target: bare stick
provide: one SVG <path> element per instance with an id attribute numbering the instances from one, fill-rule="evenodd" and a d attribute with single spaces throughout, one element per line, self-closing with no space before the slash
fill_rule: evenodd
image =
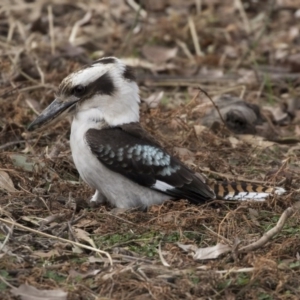
<path id="1" fill-rule="evenodd" d="M 10 287 L 11 289 L 15 289 L 16 288 L 12 285 L 1 276 L 0 277 L 0 281 L 1 281 L 6 285 Z"/>
<path id="2" fill-rule="evenodd" d="M 15 20 L 14 22 L 12 18 L 9 18 L 9 28 L 6 41 L 8 42 L 6 43 L 10 43 L 12 39 L 16 25 Z"/>
<path id="3" fill-rule="evenodd" d="M 47 7 L 48 11 L 49 28 L 50 40 L 51 38 L 51 54 L 53 55 L 55 52 L 55 45 L 54 32 L 53 17 L 52 6 L 50 5 Z"/>
<path id="4" fill-rule="evenodd" d="M 11 225 L 24 230 L 49 238 L 63 242 L 72 244 L 73 246 L 77 246 L 81 248 L 87 249 L 98 253 L 106 255 L 109 261 L 110 265 L 113 265 L 113 262 L 111 257 L 109 253 L 105 251 L 83 244 L 69 240 L 55 236 L 36 230 L 22 225 L 14 221 L 7 220 L 2 218 L 0 218 L 0 222 L 2 222 L 6 224 Z"/>
<path id="5" fill-rule="evenodd" d="M 0 253 L 4 248 L 5 246 L 12 234 L 13 233 L 14 225 L 11 226 L 13 227 L 9 227 L 7 226 L 8 227 L 4 229 L 8 231 L 5 239 L 2 243 L 2 245 L 0 242 Z"/>
<path id="6" fill-rule="evenodd" d="M 15 141 L 9 142 L 5 144 L 0 146 L 0 150 L 3 150 L 4 149 L 12 146 L 22 144 L 27 142 L 23 140 L 20 141 Z M 31 141 L 33 141 L 32 139 Z"/>
<path id="7" fill-rule="evenodd" d="M 161 249 L 161 242 L 160 240 L 158 247 L 158 252 L 161 262 L 163 265 L 163 266 L 168 267 L 170 267 L 169 263 L 167 262 L 163 256 Z"/>
<path id="8" fill-rule="evenodd" d="M 139 12 L 139 14 L 144 20 L 147 16 L 147 12 L 144 9 L 143 10 L 139 4 L 138 4 L 133 0 L 127 0 L 127 4 L 133 9 L 137 12 Z"/>
<path id="9" fill-rule="evenodd" d="M 56 89 L 53 85 L 49 84 L 37 84 L 37 85 L 25 87 L 18 90 L 20 93 L 23 92 L 37 89 L 42 88 L 52 89 L 54 90 Z"/>
<path id="10" fill-rule="evenodd" d="M 241 16 L 242 20 L 244 24 L 245 31 L 249 34 L 251 32 L 251 28 L 250 23 L 247 17 L 247 15 L 244 8 L 241 0 L 235 0 L 235 3 L 234 3 L 237 9 L 238 9 Z"/>
<path id="11" fill-rule="evenodd" d="M 92 13 L 91 11 L 87 11 L 87 12 L 82 19 L 78 20 L 74 25 L 71 32 L 69 39 L 70 44 L 74 45 L 76 37 L 79 27 L 80 27 L 88 22 L 89 22 L 92 17 Z"/>
<path id="12" fill-rule="evenodd" d="M 276 226 L 271 229 L 265 233 L 264 234 L 260 239 L 255 242 L 250 244 L 250 245 L 245 246 L 238 250 L 240 252 L 249 252 L 257 249 L 262 247 L 263 246 L 268 242 L 277 234 L 281 231 L 288 218 L 289 218 L 296 212 L 300 210 L 300 201 L 298 201 L 292 206 L 288 208 L 283 212 L 276 225 Z"/>
<path id="13" fill-rule="evenodd" d="M 220 274 L 229 274 L 231 273 L 252 272 L 256 269 L 252 267 L 247 267 L 249 268 L 245 268 L 235 269 L 235 268 L 227 270 L 216 270 L 215 273 Z"/>
<path id="14" fill-rule="evenodd" d="M 226 180 L 230 179 L 244 182 L 251 183 L 260 184 L 268 186 L 270 185 L 270 183 L 266 181 L 250 179 L 242 177 L 243 176 L 236 176 L 231 174 L 227 174 L 214 171 L 211 170 L 207 168 L 199 168 L 200 171 L 204 173 L 208 173 L 222 177 L 226 179 Z M 278 185 L 279 185 L 279 183 L 275 184 Z"/>
<path id="15" fill-rule="evenodd" d="M 192 38 L 194 45 L 195 51 L 198 56 L 203 56 L 203 54 L 201 50 L 199 41 L 197 33 L 194 22 L 191 16 L 190 18 L 189 16 L 188 21 L 188 22 Z"/>
<path id="16" fill-rule="evenodd" d="M 202 4 L 202 0 L 195 0 L 196 10 L 197 14 L 199 15 L 201 12 Z"/>
<path id="17" fill-rule="evenodd" d="M 185 43 L 182 41 L 178 39 L 176 39 L 176 43 L 182 50 L 187 57 L 191 60 L 195 60 L 193 56 L 187 46 L 186 43 Z"/>
<path id="18" fill-rule="evenodd" d="M 190 102 L 187 103 L 185 107 L 187 107 L 195 102 L 196 99 L 198 98 L 201 91 L 200 90 L 196 93 L 198 94 L 195 94 L 195 95 Z"/>
<path id="19" fill-rule="evenodd" d="M 44 85 L 45 85 L 45 77 L 43 72 L 41 68 L 40 69 L 39 61 L 37 60 L 35 60 L 36 67 L 40 76 L 41 80 L 41 84 Z"/>
<path id="20" fill-rule="evenodd" d="M 203 90 L 199 85 L 198 88 L 201 92 L 205 94 L 206 97 L 210 100 L 217 111 L 220 118 L 226 128 L 227 128 L 226 124 L 220 112 L 219 108 L 212 99 L 206 91 L 204 90 Z"/>
<path id="21" fill-rule="evenodd" d="M 229 245 L 230 245 L 232 244 L 230 240 L 224 237 L 218 233 L 213 231 L 213 230 L 203 224 L 201 225 L 214 235 L 220 239 L 224 241 Z"/>

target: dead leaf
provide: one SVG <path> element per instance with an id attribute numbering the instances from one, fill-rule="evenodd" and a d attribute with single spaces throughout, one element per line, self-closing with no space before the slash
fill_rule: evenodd
<path id="1" fill-rule="evenodd" d="M 21 219 L 25 221 L 34 225 L 39 226 L 41 221 L 43 220 L 43 219 L 36 216 L 22 216 Z"/>
<path id="2" fill-rule="evenodd" d="M 217 258 L 222 254 L 229 252 L 231 249 L 231 247 L 230 246 L 219 243 L 215 245 L 215 246 L 203 248 L 198 248 L 196 252 L 193 257 L 196 260 L 213 259 Z"/>
<path id="3" fill-rule="evenodd" d="M 233 136 L 229 136 L 228 139 L 231 144 L 232 148 L 236 148 L 237 146 L 240 142 L 238 139 Z"/>
<path id="4" fill-rule="evenodd" d="M 145 5 L 146 11 L 156 12 L 159 11 L 163 11 L 167 5 L 168 3 L 165 1 L 157 0 L 154 0 L 150 1 L 143 1 L 143 5 Z"/>
<path id="5" fill-rule="evenodd" d="M 0 190 L 2 190 L 10 193 L 17 192 L 11 179 L 8 173 L 4 171 L 0 170 Z"/>
<path id="6" fill-rule="evenodd" d="M 298 124 L 297 126 L 296 124 L 295 129 L 294 131 L 296 136 L 300 136 L 300 127 Z"/>
<path id="7" fill-rule="evenodd" d="M 194 153 L 188 149 L 187 148 L 179 147 L 174 147 L 174 154 L 178 156 L 181 160 L 185 161 L 189 159 L 194 159 L 195 155 L 195 153 Z"/>
<path id="8" fill-rule="evenodd" d="M 91 219 L 87 218 L 83 218 L 80 220 L 75 224 L 74 223 L 74 227 L 79 228 L 85 228 L 94 226 L 98 225 L 98 221 L 96 220 Z"/>
<path id="9" fill-rule="evenodd" d="M 162 98 L 163 98 L 164 94 L 164 92 L 163 91 L 159 91 L 161 92 L 157 92 L 152 94 L 148 97 L 149 98 L 143 99 L 146 104 L 147 104 L 149 108 L 157 108 L 160 103 Z"/>
<path id="10" fill-rule="evenodd" d="M 99 257 L 89 256 L 88 259 L 89 262 L 92 263 L 103 263 L 104 259 L 103 257 Z"/>
<path id="11" fill-rule="evenodd" d="M 29 158 L 25 155 L 17 154 L 11 154 L 10 157 L 13 163 L 13 165 L 21 168 L 25 171 L 29 171 L 30 172 L 34 171 L 39 172 L 45 165 L 45 163 L 41 162 L 34 161 L 34 160 Z"/>
<path id="12" fill-rule="evenodd" d="M 264 149 L 272 146 L 276 143 L 269 141 L 265 140 L 265 138 L 258 136 L 247 134 L 242 134 L 238 136 L 240 137 L 239 138 L 244 141 L 250 144 L 254 147 L 258 147 Z"/>
<path id="13" fill-rule="evenodd" d="M 186 245 L 182 244 L 178 242 L 177 244 L 179 248 L 183 249 L 182 250 L 186 252 L 191 251 L 189 252 L 193 251 L 191 252 L 196 252 L 198 248 L 197 247 L 196 245 L 190 245 L 192 244 Z"/>
<path id="14" fill-rule="evenodd" d="M 197 136 L 201 136 L 200 135 L 203 131 L 207 129 L 208 128 L 202 125 L 194 125 L 194 129 Z"/>
<path id="15" fill-rule="evenodd" d="M 178 51 L 178 47 L 170 48 L 159 46 L 144 45 L 142 49 L 142 52 L 146 59 L 154 63 L 158 64 L 166 62 L 171 59 L 175 57 L 176 57 Z"/>
<path id="16" fill-rule="evenodd" d="M 84 230 L 80 228 L 76 228 L 75 230 L 74 228 L 74 232 L 76 236 L 79 240 L 84 241 L 90 244 L 92 247 L 97 248 L 94 242 L 89 236 L 90 234 Z"/>
<path id="17" fill-rule="evenodd" d="M 39 257 L 44 258 L 49 258 L 58 257 L 62 255 L 57 249 L 53 249 L 47 252 L 40 251 L 38 250 L 39 251 L 34 251 L 33 254 Z"/>
<path id="18" fill-rule="evenodd" d="M 202 248 L 199 248 L 194 245 L 184 245 L 180 243 L 177 243 L 178 246 L 185 251 L 194 252 L 193 257 L 194 260 L 198 260 L 215 259 L 219 257 L 220 255 L 228 252 L 232 250 L 230 246 L 219 243 L 214 246 Z"/>
<path id="19" fill-rule="evenodd" d="M 273 117 L 273 118 L 277 123 L 282 124 L 289 121 L 289 116 L 286 110 L 284 112 L 285 108 L 280 106 L 273 107 L 269 107 L 267 106 L 263 109 L 270 111 Z"/>
<path id="20" fill-rule="evenodd" d="M 257 219 L 259 215 L 258 211 L 254 209 L 250 208 L 249 209 L 249 215 L 252 221 L 255 225 L 260 226 L 260 224 Z"/>
<path id="21" fill-rule="evenodd" d="M 29 98 L 28 98 L 25 100 L 28 106 L 38 115 L 41 110 L 42 110 L 40 106 L 40 102 L 37 101 L 37 100 Z"/>
<path id="22" fill-rule="evenodd" d="M 100 269 L 92 270 L 89 271 L 84 273 L 81 273 L 73 269 L 72 268 L 69 272 L 70 277 L 73 278 L 80 277 L 82 279 L 89 277 L 93 277 L 102 271 Z"/>
<path id="23" fill-rule="evenodd" d="M 277 0 L 276 3 L 276 4 L 279 8 L 283 7 L 288 8 L 286 7 L 291 8 L 295 8 L 295 9 L 299 8 L 300 2 L 299 0 Z"/>
<path id="24" fill-rule="evenodd" d="M 156 64 L 149 62 L 149 61 L 138 58 L 122 58 L 122 60 L 125 64 L 135 68 L 139 67 L 141 68 L 148 69 L 154 72 L 156 72 L 168 70 L 173 70 L 177 69 L 177 66 L 175 64 L 171 63 L 166 63 Z"/>
<path id="25" fill-rule="evenodd" d="M 161 241 L 159 244 L 158 251 L 161 262 L 163 265 L 163 266 L 167 267 L 171 267 L 170 266 L 166 260 L 165 259 L 162 252 L 161 247 Z"/>
<path id="26" fill-rule="evenodd" d="M 11 293 L 17 296 L 20 296 L 22 300 L 63 300 L 67 299 L 67 297 L 68 293 L 60 289 L 52 290 L 39 290 L 34 287 L 30 285 L 24 284 L 23 284 L 16 288 L 11 289 Z"/>

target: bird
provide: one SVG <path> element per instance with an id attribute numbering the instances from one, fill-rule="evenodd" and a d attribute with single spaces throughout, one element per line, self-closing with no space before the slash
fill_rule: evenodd
<path id="1" fill-rule="evenodd" d="M 70 145 L 73 159 L 80 176 L 87 184 L 95 190 L 95 194 L 90 199 L 91 204 L 96 205 L 107 203 L 114 207 L 123 209 L 138 208 L 144 209 L 156 204 L 160 204 L 169 199 L 187 199 L 192 203 L 199 204 L 216 199 L 235 200 L 242 200 L 253 199 L 262 202 L 270 193 L 283 194 L 285 190 L 279 187 L 270 187 L 244 183 L 223 183 L 210 186 L 203 175 L 195 172 L 189 168 L 177 158 L 168 153 L 155 138 L 142 128 L 139 113 L 140 103 L 139 88 L 136 81 L 133 68 L 127 65 L 116 57 L 103 57 L 65 77 L 58 88 L 55 100 L 29 125 L 28 131 L 32 131 L 49 125 L 64 117 L 71 117 Z"/>

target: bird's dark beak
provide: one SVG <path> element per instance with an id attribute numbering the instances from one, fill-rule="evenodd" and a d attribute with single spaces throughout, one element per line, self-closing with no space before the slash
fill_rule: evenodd
<path id="1" fill-rule="evenodd" d="M 60 116 L 64 112 L 67 110 L 69 111 L 69 109 L 79 100 L 67 101 L 62 101 L 58 98 L 56 98 L 28 127 L 28 131 L 32 131 L 49 123 Z"/>

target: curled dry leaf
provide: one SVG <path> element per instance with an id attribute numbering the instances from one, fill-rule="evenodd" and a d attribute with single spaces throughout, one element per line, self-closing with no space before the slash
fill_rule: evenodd
<path id="1" fill-rule="evenodd" d="M 229 136 L 228 139 L 232 147 L 232 148 L 236 148 L 237 146 L 240 142 L 237 138 L 233 136 Z"/>
<path id="2" fill-rule="evenodd" d="M 214 246 L 202 248 L 198 248 L 194 245 L 184 245 L 180 243 L 177 243 L 178 246 L 185 251 L 187 251 L 194 252 L 193 259 L 196 260 L 216 259 L 217 258 L 222 254 L 226 253 L 230 251 L 231 251 L 231 247 L 227 245 L 219 243 Z"/>
<path id="3" fill-rule="evenodd" d="M 78 239 L 79 240 L 84 241 L 90 244 L 92 247 L 97 248 L 93 240 L 89 237 L 89 233 L 84 230 L 80 228 L 76 228 L 74 231 L 75 234 Z"/>
<path id="4" fill-rule="evenodd" d="M 158 92 L 152 94 L 148 97 L 145 99 L 143 99 L 146 104 L 147 104 L 149 108 L 157 108 L 160 103 L 162 98 L 163 98 L 164 94 L 164 92 L 162 91 Z"/>
<path id="5" fill-rule="evenodd" d="M 278 0 L 274 3 L 276 3 L 276 7 L 277 6 L 280 8 L 284 7 L 287 8 L 299 8 L 300 1 L 298 0 Z"/>
<path id="6" fill-rule="evenodd" d="M 231 249 L 230 246 L 219 243 L 215 245 L 215 246 L 203 248 L 198 248 L 196 252 L 193 257 L 195 260 L 214 259 L 219 257 L 220 255 L 228 252 L 232 250 Z"/>
<path id="7" fill-rule="evenodd" d="M 278 106 L 274 107 L 265 106 L 264 108 L 266 111 L 270 111 L 273 118 L 276 123 L 281 124 L 286 124 L 290 123 L 289 116 L 289 115 L 286 110 L 286 107 L 282 106 Z"/>
<path id="8" fill-rule="evenodd" d="M 17 192 L 11 179 L 8 173 L 0 170 L 0 190 L 2 190 L 10 193 Z"/>
<path id="9" fill-rule="evenodd" d="M 238 136 L 240 137 L 239 138 L 245 142 L 249 143 L 250 144 L 254 147 L 256 147 L 260 148 L 265 149 L 274 145 L 275 143 L 270 141 L 264 140 L 266 139 L 262 137 L 249 134 L 242 134 Z"/>
<path id="10" fill-rule="evenodd" d="M 38 250 L 33 252 L 34 255 L 44 259 L 47 258 L 52 258 L 61 256 L 65 253 L 62 253 L 57 249 L 53 249 L 47 252 L 41 251 Z"/>
<path id="11" fill-rule="evenodd" d="M 11 293 L 17 296 L 19 296 L 23 300 L 63 300 L 67 299 L 67 293 L 60 289 L 52 290 L 39 290 L 34 287 L 30 285 L 25 284 L 21 284 L 18 288 L 13 288 L 11 289 Z"/>
<path id="12" fill-rule="evenodd" d="M 73 269 L 72 268 L 69 272 L 69 276 L 73 278 L 74 278 L 78 277 L 82 279 L 90 277 L 94 277 L 95 276 L 102 271 L 99 269 L 91 270 L 84 273 L 81 273 Z"/>
<path id="13" fill-rule="evenodd" d="M 177 56 L 178 49 L 177 47 L 173 48 L 169 48 L 160 46 L 154 46 L 146 45 L 142 48 L 142 52 L 146 59 L 154 63 L 158 64 L 166 62 L 171 59 Z"/>
<path id="14" fill-rule="evenodd" d="M 44 166 L 45 168 L 45 163 L 40 161 L 36 160 L 30 158 L 25 155 L 19 154 L 11 154 L 10 157 L 14 166 L 21 168 L 25 171 L 32 172 L 34 171 L 39 172 Z"/>
<path id="15" fill-rule="evenodd" d="M 202 125 L 194 125 L 194 129 L 197 136 L 200 136 L 203 131 L 207 129 L 208 128 Z"/>
<path id="16" fill-rule="evenodd" d="M 258 221 L 259 214 L 257 210 L 250 208 L 249 209 L 249 214 L 250 218 L 255 225 L 260 226 L 260 223 Z"/>
<path id="17" fill-rule="evenodd" d="M 171 267 L 170 266 L 166 260 L 165 259 L 162 252 L 161 247 L 161 241 L 159 244 L 158 251 L 161 262 L 163 265 L 163 266 L 167 267 Z"/>
<path id="18" fill-rule="evenodd" d="M 198 248 L 197 247 L 196 245 L 190 245 L 192 244 L 186 245 L 182 244 L 178 242 L 177 245 L 180 248 L 184 251 L 187 252 L 196 252 Z"/>
<path id="19" fill-rule="evenodd" d="M 182 147 L 174 147 L 174 154 L 180 158 L 181 160 L 185 161 L 190 159 L 194 160 L 195 154 L 195 153 L 186 148 Z"/>
<path id="20" fill-rule="evenodd" d="M 140 67 L 141 68 L 148 69 L 154 72 L 156 72 L 168 70 L 173 70 L 177 68 L 177 67 L 175 64 L 171 63 L 166 63 L 156 64 L 149 62 L 149 61 L 138 58 L 122 58 L 122 61 L 126 64 L 132 67 L 136 68 Z"/>

